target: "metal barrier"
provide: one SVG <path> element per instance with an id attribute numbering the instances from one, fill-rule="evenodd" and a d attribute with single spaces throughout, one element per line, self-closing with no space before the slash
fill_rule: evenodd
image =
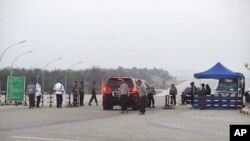
<path id="1" fill-rule="evenodd" d="M 74 102 L 73 98 L 75 97 L 71 94 L 64 94 L 63 96 L 63 100 L 67 108 L 68 107 L 76 107 L 80 106 L 80 96 L 78 93 L 77 98 L 75 101 L 77 102 Z M 55 105 L 56 103 L 56 95 L 52 93 L 48 94 L 45 94 L 43 95 L 44 99 L 44 105 L 47 106 L 52 107 L 54 103 Z M 9 105 L 16 104 L 15 102 L 11 101 L 7 101 L 7 96 L 3 94 L 4 95 L 0 95 L 0 105 Z M 24 98 L 24 104 L 22 105 L 27 106 L 29 105 L 29 100 L 28 95 L 25 95 Z M 42 97 L 41 98 L 42 100 Z M 36 98 L 35 99 L 36 101 Z M 42 101 L 41 102 L 42 104 Z"/>
<path id="2" fill-rule="evenodd" d="M 71 93 L 67 95 L 69 96 L 64 98 L 68 99 L 68 103 L 67 101 L 65 101 L 66 105 L 66 107 L 79 107 L 80 105 L 80 96 L 78 93 L 75 97 L 75 95 Z"/>
<path id="3" fill-rule="evenodd" d="M 172 96 L 167 94 L 165 97 L 165 106 L 164 104 L 163 109 L 173 109 L 174 107 L 173 103 Z"/>

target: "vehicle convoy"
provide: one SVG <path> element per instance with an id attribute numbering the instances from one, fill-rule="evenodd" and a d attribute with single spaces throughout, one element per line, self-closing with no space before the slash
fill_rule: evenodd
<path id="1" fill-rule="evenodd" d="M 103 98 L 102 102 L 103 108 L 104 110 L 113 109 L 114 106 L 119 105 L 120 105 L 121 102 L 119 97 L 120 93 L 120 89 L 121 81 L 123 78 L 128 85 L 129 87 L 129 95 L 128 108 L 132 108 L 133 110 L 137 110 L 138 108 L 138 101 L 139 95 L 138 91 L 136 87 L 136 81 L 134 78 L 128 77 L 110 77 L 107 81 L 106 85 L 103 86 Z"/>

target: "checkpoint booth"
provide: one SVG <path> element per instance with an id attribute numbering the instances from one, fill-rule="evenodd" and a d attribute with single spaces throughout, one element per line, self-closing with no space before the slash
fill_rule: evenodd
<path id="1" fill-rule="evenodd" d="M 214 93 L 211 93 L 211 95 L 207 95 L 203 96 L 199 95 L 200 94 L 194 96 L 194 100 L 193 105 L 194 108 L 198 108 L 203 107 L 207 109 L 237 109 L 242 107 L 243 105 L 243 97 L 245 89 L 245 78 L 243 74 L 231 71 L 220 63 L 219 62 L 211 68 L 203 72 L 193 74 L 196 79 L 217 79 L 218 81 L 218 85 Z"/>

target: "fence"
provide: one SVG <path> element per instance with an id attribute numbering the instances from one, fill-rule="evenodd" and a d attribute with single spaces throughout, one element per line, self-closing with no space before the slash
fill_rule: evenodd
<path id="1" fill-rule="evenodd" d="M 242 98 L 236 95 L 208 95 L 204 96 L 196 95 L 194 97 L 194 102 L 193 106 L 194 108 L 198 108 L 202 107 L 208 109 L 237 109 L 242 107 Z"/>

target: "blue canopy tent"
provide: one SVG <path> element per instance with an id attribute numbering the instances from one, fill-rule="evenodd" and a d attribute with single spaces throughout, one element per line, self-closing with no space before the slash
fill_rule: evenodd
<path id="1" fill-rule="evenodd" d="M 198 79 L 203 78 L 208 78 L 206 79 L 211 78 L 215 79 L 228 78 L 240 78 L 241 76 L 237 73 L 230 70 L 223 65 L 219 62 L 211 68 L 206 71 L 198 73 L 196 73 L 195 72 L 194 77 Z"/>
<path id="2" fill-rule="evenodd" d="M 196 96 L 195 99 L 196 102 L 193 106 L 197 108 L 201 106 L 199 105 L 207 105 L 204 107 L 209 108 L 239 108 L 240 105 L 242 105 L 245 81 L 244 83 L 244 75 L 240 73 L 234 72 L 230 70 L 220 63 L 219 62 L 211 68 L 203 72 L 197 73 L 194 74 L 194 77 L 198 79 L 219 79 L 219 81 L 225 79 L 233 79 L 238 81 L 238 88 L 241 88 L 241 92 L 240 90 L 239 93 L 234 96 L 232 96 L 229 92 L 229 95 L 228 96 L 224 96 L 219 93 L 219 95 L 212 95 L 203 97 L 203 102 L 201 102 L 200 97 L 201 96 Z M 204 102 L 204 97 L 206 100 L 205 104 Z"/>

